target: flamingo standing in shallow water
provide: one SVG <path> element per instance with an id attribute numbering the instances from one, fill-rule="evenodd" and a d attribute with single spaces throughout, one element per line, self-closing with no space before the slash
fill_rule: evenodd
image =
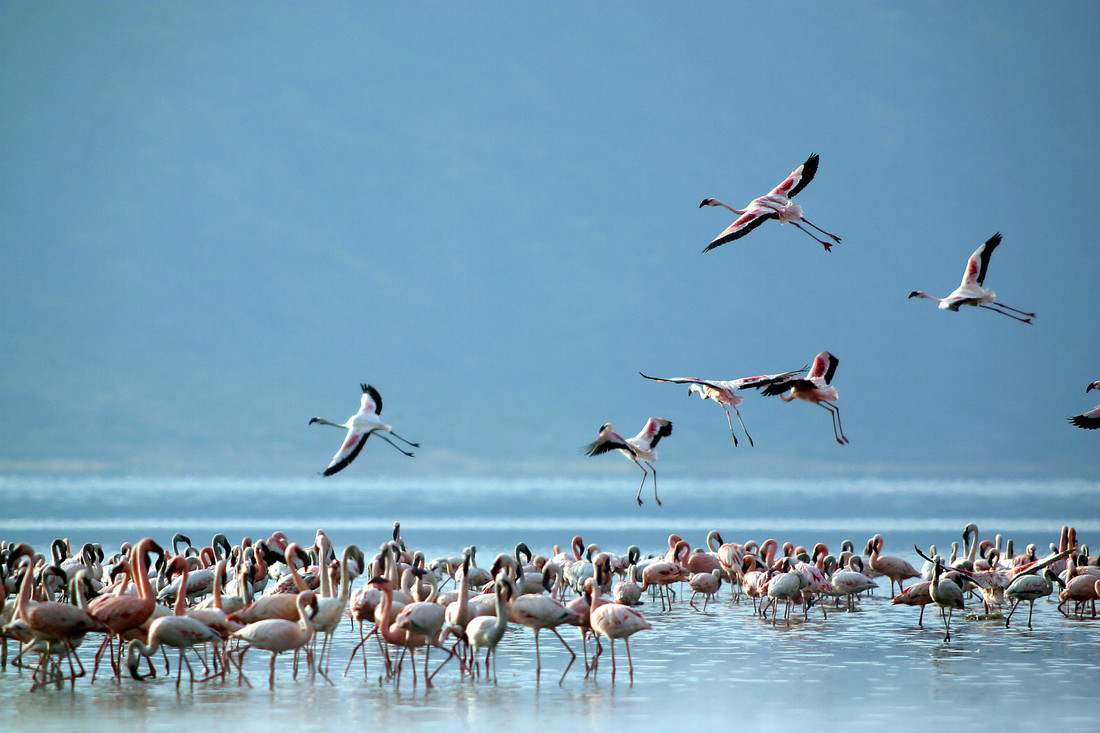
<path id="1" fill-rule="evenodd" d="M 239 650 L 230 654 L 236 654 L 235 662 L 242 679 L 251 687 L 243 672 L 243 657 L 250 648 L 254 647 L 271 652 L 269 687 L 274 688 L 276 658 L 282 651 L 296 650 L 304 646 L 313 638 L 314 630 L 311 619 L 317 607 L 315 593 L 311 591 L 306 591 L 296 595 L 295 602 L 300 619 L 296 622 L 273 618 L 254 622 L 231 634 L 231 638 L 240 640 L 243 644 Z"/>
<path id="2" fill-rule="evenodd" d="M 656 469 L 651 463 L 657 460 L 656 447 L 661 438 L 672 434 L 672 422 L 658 417 L 651 417 L 637 436 L 626 440 L 617 433 L 610 422 L 601 426 L 599 438 L 586 447 L 586 455 L 596 456 L 616 449 L 636 464 L 643 472 L 643 477 L 636 499 L 639 506 L 643 504 L 640 495 L 648 473 L 642 462 L 646 463 L 653 474 L 654 497 L 658 505 L 662 505 L 657 494 Z"/>
<path id="3" fill-rule="evenodd" d="M 597 563 L 595 581 L 590 588 L 591 596 L 589 624 L 597 640 L 597 651 L 592 662 L 592 671 L 596 669 L 599 657 L 602 653 L 602 648 L 599 644 L 599 636 L 606 636 L 611 641 L 612 663 L 612 683 L 614 683 L 617 669 L 614 647 L 615 639 L 622 639 L 627 648 L 630 678 L 633 682 L 633 667 L 628 638 L 636 632 L 653 628 L 635 609 L 620 604 L 601 602 L 599 586 L 607 580 L 610 572 L 605 562 Z"/>
<path id="4" fill-rule="evenodd" d="M 751 447 L 753 443 L 737 407 L 745 400 L 736 393 L 742 388 L 758 388 L 801 374 L 805 369 L 780 374 L 749 377 L 722 381 L 683 377 L 671 378 L 652 377 L 639 372 L 642 377 L 655 381 L 682 384 L 689 384 L 688 395 L 698 392 L 702 400 L 711 399 L 718 403 L 726 413 L 732 438 L 735 446 L 739 443 L 732 427 L 732 420 L 728 408 L 733 407 Z"/>
<path id="5" fill-rule="evenodd" d="M 1100 428 L 1100 404 L 1095 407 L 1080 415 L 1067 418 L 1069 422 L 1078 427 L 1085 429 L 1096 429 Z M 1100 381 L 1096 381 L 1089 384 L 1086 388 L 1086 394 L 1091 390 L 1096 389 L 1100 390 Z"/>
<path id="6" fill-rule="evenodd" d="M 945 298 L 937 298 L 921 291 L 914 291 L 909 294 L 909 298 L 924 298 L 939 301 L 939 309 L 958 311 L 960 306 L 966 305 L 985 308 L 1025 323 L 1030 323 L 1035 314 L 1016 309 L 1000 303 L 996 303 L 996 294 L 991 290 L 984 289 L 983 284 L 992 252 L 1000 243 L 1002 238 L 1000 233 L 996 233 L 978 248 L 968 260 L 960 286 Z M 1006 312 L 1002 308 L 1027 317 L 1025 318 Z"/>
<path id="7" fill-rule="evenodd" d="M 808 159 L 767 195 L 754 199 L 745 210 L 738 210 L 714 198 L 704 199 L 699 206 L 721 206 L 738 215 L 738 219 L 712 241 L 702 252 L 706 252 L 743 236 L 770 218 L 778 219 L 781 224 L 790 223 L 813 238 L 827 250 L 831 251 L 832 244 L 820 239 L 798 223 L 804 222 L 837 243 L 841 241 L 839 237 L 829 233 L 803 218 L 801 207 L 789 201 L 808 185 L 815 175 L 819 164 L 819 155 L 811 154 Z"/>
<path id="8" fill-rule="evenodd" d="M 791 378 L 772 383 L 764 387 L 763 394 L 767 396 L 779 396 L 786 403 L 797 398 L 823 407 L 831 413 L 834 430 L 834 436 L 838 443 L 845 444 L 849 442 L 843 433 L 838 408 L 834 403 L 839 399 L 835 387 L 830 385 L 838 364 L 838 359 L 826 350 L 816 356 L 809 373 L 805 378 Z"/>
<path id="9" fill-rule="evenodd" d="M 344 443 L 321 475 L 331 476 L 349 465 L 359 454 L 370 435 L 377 433 L 381 438 L 406 455 L 410 457 L 414 454 L 403 449 L 387 437 L 386 433 L 395 437 L 412 447 L 419 447 L 419 443 L 412 443 L 394 432 L 390 426 L 377 420 L 382 409 L 382 399 L 377 390 L 369 384 L 361 384 L 362 391 L 361 404 L 359 411 L 344 423 L 335 423 L 319 417 L 310 418 L 309 424 L 323 424 L 348 430 Z"/>

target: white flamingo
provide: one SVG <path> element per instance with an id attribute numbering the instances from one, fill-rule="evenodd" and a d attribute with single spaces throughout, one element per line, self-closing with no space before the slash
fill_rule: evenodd
<path id="1" fill-rule="evenodd" d="M 740 216 L 702 251 L 705 252 L 743 236 L 772 217 L 782 223 L 791 223 L 823 246 L 826 251 L 831 251 L 832 244 L 820 239 L 798 223 L 803 222 L 838 243 L 840 238 L 814 225 L 802 216 L 802 208 L 789 201 L 808 185 L 815 175 L 819 164 L 819 155 L 811 154 L 806 162 L 793 171 L 786 179 L 766 195 L 755 199 L 743 210 L 738 210 L 714 198 L 704 199 L 699 206 L 721 206 Z"/>
<path id="2" fill-rule="evenodd" d="M 731 380 L 706 380 L 687 377 L 665 378 L 655 377 L 639 372 L 642 377 L 655 381 L 689 385 L 688 395 L 698 392 L 702 400 L 711 399 L 721 406 L 727 415 L 731 436 L 736 447 L 738 440 L 733 430 L 729 407 L 733 408 L 751 446 L 753 441 L 737 408 L 745 399 L 736 393 L 743 388 L 759 388 L 801 374 L 805 369 L 779 374 L 748 377 Z"/>
<path id="3" fill-rule="evenodd" d="M 648 473 L 642 462 L 646 463 L 653 474 L 654 497 L 658 505 L 662 505 L 657 494 L 656 469 L 651 463 L 657 460 L 656 446 L 662 437 L 672 435 L 672 422 L 658 417 L 651 417 L 637 436 L 627 439 L 618 434 L 610 422 L 601 426 L 599 438 L 586 447 L 586 455 L 596 456 L 616 449 L 636 464 L 643 472 L 643 477 L 636 499 L 639 505 L 643 504 L 640 495 Z"/>
<path id="4" fill-rule="evenodd" d="M 386 433 L 395 437 L 412 447 L 419 447 L 419 443 L 412 443 L 394 432 L 390 426 L 377 420 L 382 410 L 382 399 L 377 390 L 368 384 L 361 384 L 362 391 L 361 404 L 359 411 L 344 423 L 335 423 L 319 417 L 312 417 L 308 424 L 322 424 L 347 429 L 347 435 L 340 449 L 322 475 L 331 476 L 349 465 L 359 454 L 370 435 L 377 433 L 381 438 L 406 455 L 410 457 L 414 454 L 403 449 L 387 437 Z"/>
<path id="5" fill-rule="evenodd" d="M 796 398 L 820 405 L 831 413 L 834 430 L 834 436 L 839 444 L 848 444 L 848 439 L 844 436 L 840 420 L 839 409 L 834 403 L 839 399 L 835 387 L 830 385 L 838 364 L 838 359 L 826 350 L 816 356 L 809 373 L 805 378 L 793 377 L 764 386 L 763 394 L 767 396 L 780 396 L 783 401 L 788 402 Z"/>
<path id="6" fill-rule="evenodd" d="M 945 298 L 937 298 L 922 291 L 914 291 L 909 294 L 909 298 L 924 298 L 938 301 L 940 309 L 956 311 L 963 305 L 985 308 L 1025 323 L 1030 323 L 1035 314 L 1016 309 L 1000 303 L 996 303 L 996 294 L 991 290 L 984 289 L 983 285 L 992 251 L 1000 244 L 1002 237 L 1000 233 L 996 233 L 977 249 L 968 260 L 960 286 Z M 1023 318 L 1001 310 L 1002 308 L 1028 317 Z"/>

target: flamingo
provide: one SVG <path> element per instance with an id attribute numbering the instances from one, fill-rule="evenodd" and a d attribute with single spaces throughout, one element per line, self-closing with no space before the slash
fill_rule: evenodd
<path id="1" fill-rule="evenodd" d="M 778 219 L 781 224 L 791 223 L 823 246 L 826 251 L 831 251 L 832 244 L 824 241 L 800 225 L 800 220 L 839 244 L 840 238 L 814 225 L 802 216 L 802 208 L 789 201 L 809 184 L 815 176 L 819 163 L 819 155 L 811 154 L 806 161 L 766 195 L 754 199 L 745 210 L 738 210 L 714 198 L 705 198 L 698 206 L 721 206 L 740 216 L 731 225 L 717 236 L 702 252 L 706 252 L 730 241 L 740 238 L 770 218 Z"/>
<path id="2" fill-rule="evenodd" d="M 96 655 L 96 662 L 92 676 L 93 682 L 104 651 L 110 646 L 113 638 L 117 636 L 121 646 L 123 634 L 138 628 L 145 624 L 152 616 L 157 605 L 148 575 L 147 554 L 152 553 L 164 554 L 159 545 L 151 538 L 143 538 L 131 550 L 130 555 L 129 572 L 138 588 L 138 596 L 120 594 L 125 585 L 119 586 L 119 593 L 99 596 L 89 603 L 89 610 L 92 615 L 111 629 Z M 112 663 L 117 677 L 120 672 L 119 666 L 115 663 L 112 652 Z"/>
<path id="3" fill-rule="evenodd" d="M 219 633 L 196 618 L 186 614 L 186 591 L 176 594 L 174 614 L 156 618 L 149 627 L 146 644 L 139 639 L 131 640 L 126 651 L 126 663 L 132 677 L 139 681 L 146 679 L 137 672 L 139 654 L 148 657 L 164 646 L 169 646 L 179 650 L 176 688 L 180 687 L 182 675 L 182 667 L 186 664 L 189 670 L 190 680 L 194 683 L 194 672 L 185 655 L 186 649 L 210 642 L 219 643 L 223 638 Z M 181 574 L 179 588 L 184 589 L 188 587 L 188 567 L 186 558 L 177 555 L 169 563 L 168 570 L 170 574 L 178 569 Z"/>
<path id="4" fill-rule="evenodd" d="M 1035 600 L 1051 595 L 1056 582 L 1064 587 L 1062 580 L 1049 569 L 1045 568 L 1042 574 L 1038 573 L 1019 575 L 1009 584 L 1004 593 L 1012 602 L 1011 610 L 1006 619 L 1006 628 L 1008 628 L 1011 618 L 1020 602 L 1025 600 L 1029 602 L 1029 608 L 1028 629 L 1032 628 L 1032 615 Z"/>
<path id="5" fill-rule="evenodd" d="M 639 372 L 642 377 L 655 381 L 682 384 L 689 384 L 688 395 L 698 392 L 702 400 L 712 399 L 722 407 L 726 414 L 735 447 L 739 442 L 733 430 L 729 407 L 733 408 L 751 446 L 753 441 L 737 408 L 745 399 L 736 393 L 742 388 L 758 388 L 801 374 L 805 369 L 773 375 L 765 375 L 721 381 L 686 377 L 666 378 L 655 377 Z"/>
<path id="6" fill-rule="evenodd" d="M 945 568 L 941 562 L 936 564 L 929 588 L 931 598 L 940 608 L 945 627 L 945 642 L 950 642 L 950 633 L 949 626 L 951 613 L 956 609 L 960 610 L 964 609 L 963 592 L 959 585 L 946 579 L 940 580 Z"/>
<path id="7" fill-rule="evenodd" d="M 972 254 L 968 260 L 960 286 L 945 298 L 937 298 L 921 291 L 914 291 L 909 294 L 909 298 L 924 298 L 939 301 L 939 309 L 958 311 L 960 306 L 966 305 L 985 308 L 1025 323 L 1030 323 L 1035 314 L 1016 309 L 1000 303 L 996 303 L 996 294 L 991 290 L 983 289 L 983 285 L 992 251 L 1000 244 L 1002 237 L 1000 233 L 995 233 Z M 1000 307 L 1028 317 L 1023 318 L 1004 311 Z"/>
<path id="8" fill-rule="evenodd" d="M 598 667 L 598 659 L 602 652 L 602 647 L 599 643 L 599 636 L 606 636 L 611 641 L 612 661 L 612 683 L 614 683 L 617 667 L 614 649 L 615 639 L 622 639 L 627 648 L 630 678 L 633 682 L 633 667 L 628 638 L 639 631 L 651 629 L 651 625 L 634 609 L 620 604 L 603 602 L 599 594 L 599 587 L 610 573 L 605 561 L 596 565 L 596 577 L 590 588 L 591 595 L 589 624 L 597 639 L 597 651 L 592 661 L 592 670 Z"/>
<path id="9" fill-rule="evenodd" d="M 697 608 L 694 603 L 695 598 L 697 594 L 702 593 L 704 597 L 704 605 L 702 611 L 705 613 L 709 601 L 720 589 L 721 583 L 722 569 L 715 569 L 708 572 L 697 572 L 692 574 L 689 579 L 689 585 L 692 589 L 693 593 L 689 603 L 693 608 Z"/>
<path id="10" fill-rule="evenodd" d="M 477 670 L 477 654 L 481 649 L 485 649 L 485 674 L 489 674 L 490 656 L 492 660 L 493 676 L 496 679 L 496 664 L 497 646 L 502 638 L 508 622 L 508 615 L 505 605 L 504 596 L 507 588 L 506 573 L 502 571 L 494 580 L 495 610 L 495 616 L 479 616 L 471 620 L 466 627 L 466 634 L 474 662 L 473 670 Z"/>
<path id="11" fill-rule="evenodd" d="M 536 650 L 536 679 L 541 675 L 541 658 L 539 646 L 539 631 L 546 628 L 555 635 L 572 656 L 559 681 L 560 685 L 577 657 L 575 653 L 557 630 L 558 626 L 568 623 L 574 625 L 580 622 L 582 614 L 545 594 L 523 594 L 511 599 L 508 605 L 507 615 L 509 620 L 533 630 Z M 550 565 L 551 570 L 543 576 L 548 592 L 554 574 L 558 571 L 557 566 Z"/>
<path id="12" fill-rule="evenodd" d="M 903 583 L 905 579 L 920 578 L 921 574 L 907 561 L 900 557 L 880 555 L 885 542 L 881 535 L 876 534 L 868 544 L 870 551 L 869 567 L 879 573 L 891 579 L 891 593 L 893 597 L 893 585 L 897 584 L 899 593 L 904 591 Z"/>
<path id="13" fill-rule="evenodd" d="M 657 460 L 656 447 L 661 438 L 672 434 L 672 423 L 665 419 L 651 416 L 637 436 L 626 440 L 616 432 L 614 427 L 610 422 L 601 427 L 599 437 L 585 448 L 588 456 L 596 456 L 616 449 L 636 464 L 643 472 L 643 477 L 636 499 L 639 506 L 643 504 L 640 495 L 648 473 L 642 464 L 643 460 L 653 472 L 654 497 L 658 505 L 662 505 L 657 494 L 656 469 L 651 463 Z"/>
<path id="14" fill-rule="evenodd" d="M 769 384 L 763 388 L 763 395 L 768 396 L 779 396 L 786 403 L 796 398 L 821 406 L 831 413 L 834 430 L 834 436 L 838 443 L 845 444 L 849 442 L 843 433 L 838 407 L 834 404 L 838 399 L 837 390 L 830 384 L 838 364 L 838 359 L 829 352 L 823 351 L 816 356 L 809 373 L 805 378 L 790 378 Z M 789 389 L 788 394 L 783 393 Z"/>
<path id="15" fill-rule="evenodd" d="M 322 476 L 331 476 L 349 465 L 359 454 L 370 435 L 377 433 L 381 438 L 406 455 L 410 457 L 414 454 L 403 449 L 387 437 L 386 432 L 412 447 L 419 447 L 418 443 L 411 442 L 394 432 L 390 426 L 377 420 L 382 410 L 382 397 L 372 385 L 363 383 L 360 410 L 344 423 L 335 423 L 319 417 L 310 418 L 309 424 L 319 424 L 342 428 L 348 431 L 344 442 L 326 469 L 322 472 Z"/>
<path id="16" fill-rule="evenodd" d="M 1095 407 L 1080 415 L 1067 418 L 1069 422 L 1078 427 L 1085 429 L 1096 429 L 1100 428 L 1100 404 Z M 1096 381 L 1089 384 L 1086 388 L 1086 394 L 1091 390 L 1096 389 L 1100 390 L 1100 381 Z"/>
<path id="17" fill-rule="evenodd" d="M 251 688 L 251 684 L 244 675 L 242 666 L 245 653 L 253 647 L 271 652 L 269 687 L 274 688 L 276 657 L 283 651 L 296 650 L 307 644 L 313 638 L 314 630 L 311 619 L 317 607 L 315 593 L 311 591 L 306 591 L 296 595 L 295 602 L 299 617 L 297 622 L 274 618 L 254 622 L 232 633 L 231 637 L 245 643 L 236 653 L 235 663 L 242 678 Z"/>

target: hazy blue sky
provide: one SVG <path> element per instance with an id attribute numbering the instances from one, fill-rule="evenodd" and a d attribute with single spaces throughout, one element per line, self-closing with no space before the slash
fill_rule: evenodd
<path id="1" fill-rule="evenodd" d="M 1100 437 L 1064 421 L 1098 403 L 1083 387 L 1100 377 L 1100 205 L 1100 4 L 980 2 L 976 3 L 2 3 L 0 13 L 0 469 L 311 476 L 326 465 L 341 441 L 336 430 L 306 425 L 313 414 L 341 421 L 356 410 L 361 381 L 373 383 L 385 398 L 384 420 L 424 446 L 411 461 L 375 440 L 343 475 L 361 485 L 381 475 L 424 473 L 621 473 L 632 486 L 639 472 L 618 456 L 584 457 L 579 450 L 609 420 L 631 436 L 651 414 L 672 419 L 676 431 L 659 447 L 661 475 L 1096 476 Z M 837 446 L 824 409 L 750 394 L 741 411 L 757 445 L 733 448 L 721 408 L 636 373 L 725 379 L 798 368 L 824 349 L 841 360 L 834 380 L 849 445 Z M 703 256 L 701 249 L 732 220 L 727 211 L 697 206 L 708 195 L 740 207 L 772 187 L 814 151 L 822 157 L 817 179 L 798 197 L 808 217 L 845 240 L 829 254 L 798 230 L 773 223 Z M 997 230 L 1005 235 L 985 281 L 1005 303 L 1039 313 L 1032 327 L 977 309 L 952 314 L 905 296 L 916 288 L 944 296 L 957 286 L 969 253 Z"/>

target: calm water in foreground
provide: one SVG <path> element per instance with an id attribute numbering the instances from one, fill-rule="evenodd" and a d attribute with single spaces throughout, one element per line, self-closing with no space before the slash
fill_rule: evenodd
<path id="1" fill-rule="evenodd" d="M 885 725 L 981 725 L 981 729 L 1096 728 L 1100 713 L 1100 621 L 1065 619 L 1048 600 L 1036 604 L 1033 631 L 1019 614 L 1006 631 L 1003 621 L 955 619 L 951 643 L 945 643 L 938 615 L 929 607 L 923 630 L 917 626 L 917 610 L 889 604 L 888 582 L 855 613 L 812 611 L 808 622 L 797 616 L 788 629 L 757 618 L 749 602 L 730 603 L 727 585 L 704 615 L 683 602 L 664 614 L 651 602 L 640 608 L 654 628 L 633 637 L 634 683 L 623 673 L 612 686 L 606 655 L 597 680 L 586 679 L 580 660 L 558 686 L 569 657 L 552 635 L 543 635 L 543 674 L 536 684 L 531 631 L 512 626 L 501 645 L 497 683 L 460 679 L 456 663 L 436 676 L 434 690 L 379 681 L 381 660 L 373 647 L 366 675 L 358 662 L 341 675 L 358 633 L 345 623 L 338 631 L 331 680 L 292 679 L 289 658 L 278 663 L 275 690 L 266 688 L 268 653 L 250 651 L 245 666 L 255 690 L 232 681 L 174 688 L 174 676 L 145 683 L 78 680 L 76 689 L 29 692 L 29 675 L 10 669 L 0 674 L 0 727 L 32 730 L 114 728 L 209 730 L 277 724 L 292 729 L 380 729 L 391 726 L 469 730 L 512 730 L 537 724 L 546 731 L 599 726 L 636 730 L 702 728 L 780 730 L 880 729 Z M 566 547 L 575 533 L 616 554 L 637 543 L 646 554 L 664 551 L 670 532 L 701 546 L 709 529 L 718 529 L 727 541 L 774 538 L 808 546 L 824 540 L 835 553 L 844 538 L 862 546 L 876 531 L 886 536 L 886 551 L 921 566 L 912 544 L 947 550 L 968 521 L 977 523 L 984 539 L 1000 533 L 1021 547 L 1056 542 L 1063 523 L 1076 526 L 1079 541 L 1100 549 L 1100 483 L 1088 481 L 958 482 L 803 480 L 661 481 L 662 506 L 635 507 L 632 479 L 411 479 L 271 480 L 57 478 L 0 476 L 0 537 L 46 548 L 53 537 L 100 542 L 108 552 L 148 534 L 167 546 L 177 530 L 204 544 L 219 530 L 236 542 L 280 530 L 305 545 L 323 528 L 338 546 L 354 542 L 371 554 L 400 520 L 405 543 L 433 559 L 476 543 L 481 566 L 524 540 L 535 552 L 549 555 L 555 543 Z M 580 653 L 579 634 L 571 628 L 562 635 Z"/>

